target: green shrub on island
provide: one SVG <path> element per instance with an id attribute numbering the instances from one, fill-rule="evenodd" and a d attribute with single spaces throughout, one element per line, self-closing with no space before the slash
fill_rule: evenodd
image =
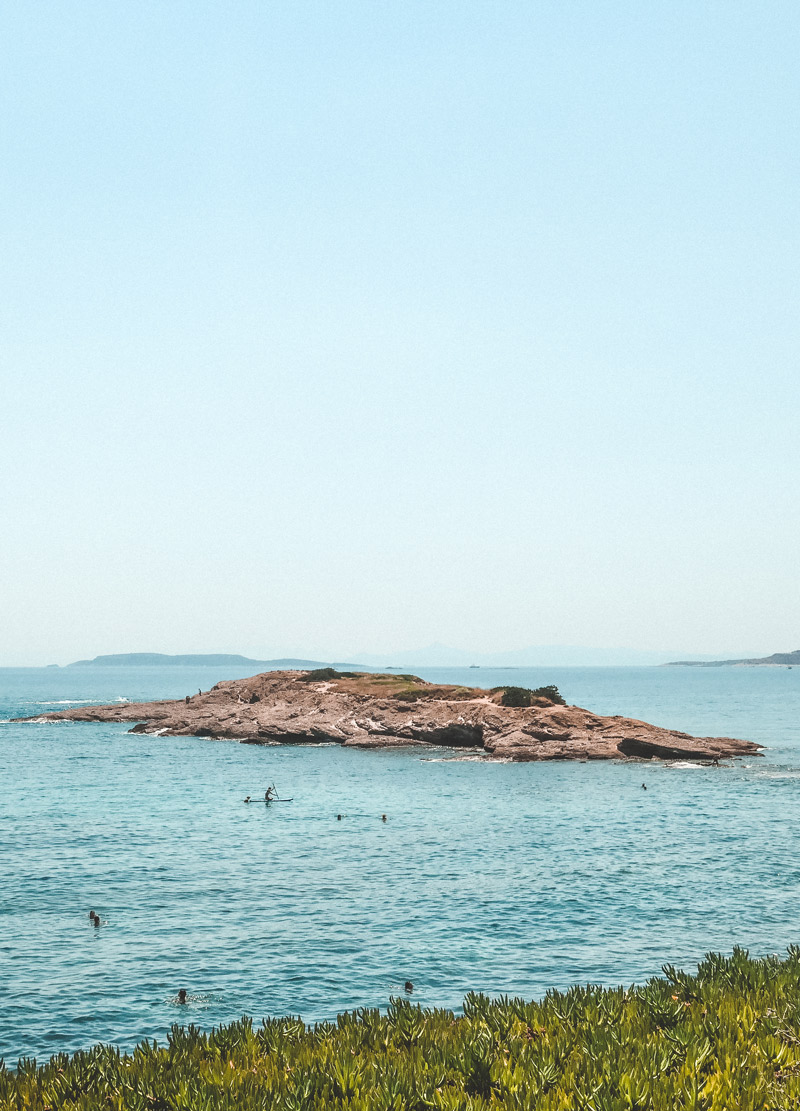
<path id="1" fill-rule="evenodd" d="M 331 667 L 310 670 L 307 674 L 299 676 L 300 682 L 313 682 L 338 679 L 342 677 L 340 673 Z"/>
<path id="2" fill-rule="evenodd" d="M 366 683 L 383 681 L 395 684 L 400 681 L 419 683 L 423 682 L 419 677 L 408 674 L 401 674 L 373 673 L 365 672 L 339 671 L 331 667 L 326 667 L 313 670 L 298 677 L 301 682 L 314 682 L 344 679 L 355 679 L 362 680 Z"/>
<path id="3" fill-rule="evenodd" d="M 339 1016 L 336 1022 L 306 1026 L 297 1018 L 269 1019 L 256 1029 L 248 1018 L 205 1034 L 195 1027 L 173 1027 L 165 1045 L 144 1041 L 130 1055 L 102 1045 L 73 1056 L 58 1055 L 42 1066 L 23 1059 L 16 1072 L 0 1067 L 0 1111 L 281 1111 L 332 1109 L 339 1111 L 451 1111 L 505 1108 L 514 1111 L 784 1111 L 800 1108 L 800 947 L 791 947 L 786 961 L 773 956 L 756 961 L 739 948 L 729 957 L 709 954 L 693 976 L 664 965 L 664 976 L 630 989 L 589 986 L 550 992 L 539 1002 L 469 994 L 461 1018 L 446 1010 L 424 1010 L 405 999 L 392 1001 L 386 1015 L 367 1009 Z"/>
<path id="4" fill-rule="evenodd" d="M 565 705 L 567 704 L 555 685 L 547 685 L 535 689 L 531 689 L 515 686 L 506 686 L 493 688 L 492 693 L 502 691 L 501 705 L 511 707 L 529 707 L 538 699 L 545 699 L 554 704 Z"/>
<path id="5" fill-rule="evenodd" d="M 316 682 L 330 680 L 335 680 L 345 678 L 360 678 L 362 673 L 350 672 L 340 672 L 331 667 L 326 667 L 310 671 L 306 674 L 299 676 L 299 680 L 303 682 Z"/>

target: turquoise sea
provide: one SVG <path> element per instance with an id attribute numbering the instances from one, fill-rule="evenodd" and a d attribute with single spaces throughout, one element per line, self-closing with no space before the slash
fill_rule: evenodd
<path id="1" fill-rule="evenodd" d="M 336 746 L 254 747 L 209 740 L 128 735 L 124 726 L 69 723 L 9 724 L 7 719 L 81 701 L 178 697 L 232 676 L 229 670 L 162 668 L 0 669 L 0 1053 L 8 1062 L 109 1041 L 127 1048 L 143 1037 L 162 1038 L 173 1022 L 211 1026 L 243 1015 L 299 1014 L 306 1020 L 329 1019 L 343 1009 L 383 1006 L 411 980 L 416 1002 L 457 1009 L 468 990 L 534 996 L 575 982 L 630 983 L 658 973 L 663 962 L 690 967 L 709 950 L 729 951 L 737 943 L 761 955 L 800 942 L 800 668 L 417 669 L 426 679 L 479 685 L 556 683 L 569 702 L 704 734 L 741 736 L 766 745 L 764 756 L 723 767 L 624 763 L 507 764 L 457 758 L 443 750 L 345 751 Z M 242 804 L 273 781 L 291 805 Z M 91 908 L 104 920 L 99 930 L 88 922 Z M 174 999 L 180 987 L 190 994 L 186 1007 Z"/>

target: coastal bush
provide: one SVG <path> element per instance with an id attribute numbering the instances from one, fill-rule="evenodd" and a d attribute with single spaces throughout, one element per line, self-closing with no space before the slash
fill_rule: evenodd
<path id="1" fill-rule="evenodd" d="M 299 681 L 304 682 L 313 682 L 337 679 L 341 677 L 339 672 L 330 667 L 326 667 L 309 671 L 309 672 L 303 675 L 299 676 Z"/>
<path id="2" fill-rule="evenodd" d="M 502 690 L 501 704 L 510 707 L 524 707 L 531 706 L 535 699 L 546 699 L 555 704 L 566 705 L 565 701 L 555 685 L 547 685 L 535 689 L 531 689 L 515 686 L 506 686 L 493 688 L 492 694 Z"/>
<path id="3" fill-rule="evenodd" d="M 556 685 L 552 684 L 533 689 L 531 692 L 533 698 L 545 698 L 557 705 L 567 705 L 566 701 L 561 695 Z"/>
<path id="4" fill-rule="evenodd" d="M 792 947 L 785 958 L 751 959 L 746 950 L 736 949 L 730 957 L 709 953 L 694 976 L 664 965 L 663 976 L 629 989 L 576 986 L 565 992 L 550 991 L 539 1001 L 468 994 L 461 1018 L 446 1010 L 425 1010 L 406 999 L 392 999 L 385 1015 L 369 1008 L 338 1016 L 336 1022 L 307 1026 L 297 1018 L 268 1019 L 257 1028 L 249 1018 L 204 1033 L 195 1026 L 173 1026 L 165 1045 L 144 1041 L 127 1055 L 108 1045 L 53 1057 L 45 1065 L 22 1059 L 16 1071 L 0 1066 L 0 1111 L 254 1111 L 269 1108 L 278 1111 L 400 1111 L 504 1109 L 522 1111 L 796 1111 L 800 1106 L 800 948 Z"/>
<path id="5" fill-rule="evenodd" d="M 340 672 L 333 668 L 328 667 L 313 670 L 303 675 L 299 676 L 299 681 L 306 682 L 314 682 L 347 678 L 361 678 L 363 673 L 351 672 Z"/>
<path id="6" fill-rule="evenodd" d="M 502 688 L 501 704 L 508 707 L 529 707 L 532 703 L 532 690 L 516 686 Z"/>

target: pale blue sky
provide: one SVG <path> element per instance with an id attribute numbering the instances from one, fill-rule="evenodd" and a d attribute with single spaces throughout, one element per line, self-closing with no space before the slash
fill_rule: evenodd
<path id="1" fill-rule="evenodd" d="M 49 663 L 112 651 L 228 651 L 337 657 L 442 641 L 476 653 L 551 643 L 749 653 L 800 648 L 798 477 L 798 114 L 800 11 L 796 3 L 666 2 L 265 2 L 14 2 L 0 14 L 2 493 L 0 664 Z"/>

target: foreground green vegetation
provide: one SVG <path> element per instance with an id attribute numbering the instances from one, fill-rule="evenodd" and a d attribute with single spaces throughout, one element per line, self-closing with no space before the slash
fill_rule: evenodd
<path id="1" fill-rule="evenodd" d="M 143 1042 L 128 1056 L 108 1047 L 53 1058 L 44 1066 L 22 1060 L 17 1071 L 0 1070 L 1 1111 L 119 1109 L 135 1111 L 234 1111 L 328 1108 L 356 1111 L 505 1108 L 521 1111 L 786 1111 L 800 1108 L 800 948 L 792 948 L 787 959 L 753 960 L 741 949 L 728 958 L 709 954 L 694 977 L 664 966 L 664 977 L 627 990 L 577 986 L 565 993 L 551 992 L 540 1002 L 467 995 L 462 1018 L 442 1010 L 425 1011 L 406 1000 L 394 1000 L 385 1016 L 371 1009 L 340 1016 L 336 1023 L 306 1027 L 297 1019 L 268 1020 L 257 1029 L 246 1019 L 206 1034 L 193 1027 L 173 1027 L 166 1046 Z"/>

